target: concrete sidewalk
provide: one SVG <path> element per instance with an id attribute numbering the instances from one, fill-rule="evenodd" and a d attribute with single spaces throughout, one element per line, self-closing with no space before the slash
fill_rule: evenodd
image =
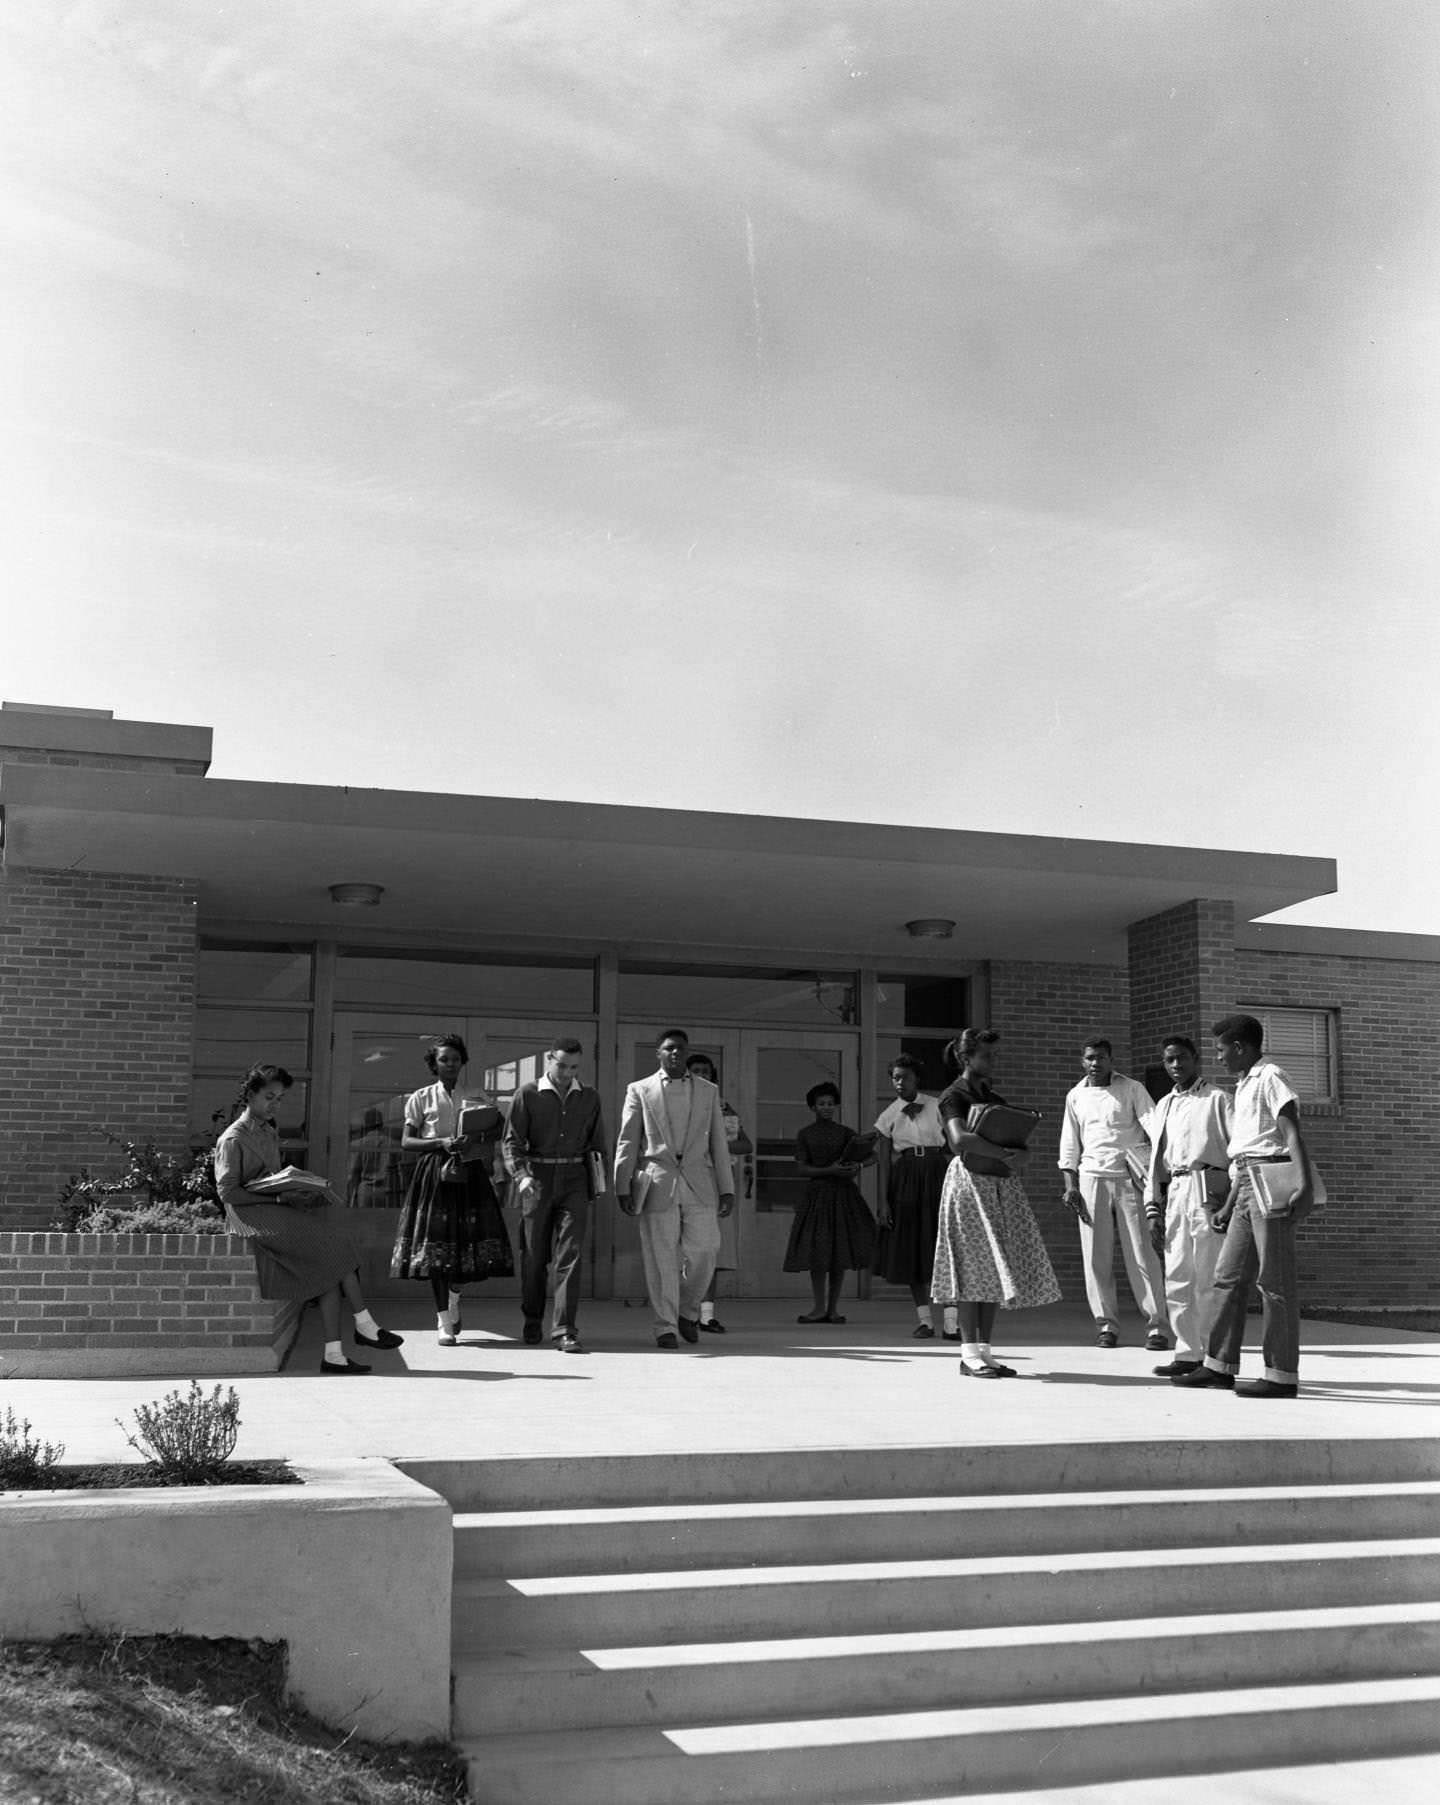
<path id="1" fill-rule="evenodd" d="M 955 1343 L 913 1341 L 914 1312 L 896 1303 L 846 1301 L 846 1325 L 799 1326 L 796 1300 L 724 1301 L 720 1310 L 730 1332 L 669 1353 L 654 1348 L 648 1310 L 617 1303 L 585 1304 L 580 1328 L 590 1351 L 581 1357 L 520 1345 L 518 1304 L 467 1298 L 462 1345 L 438 1347 L 428 1302 L 376 1308 L 381 1320 L 407 1335 L 403 1349 L 375 1355 L 367 1379 L 321 1377 L 318 1319 L 311 1309 L 284 1373 L 235 1377 L 241 1403 L 239 1458 L 382 1456 L 459 1458 L 856 1447 L 1255 1439 L 1344 1440 L 1440 1436 L 1440 1339 L 1401 1331 L 1306 1322 L 1299 1399 L 1257 1404 L 1220 1392 L 1186 1393 L 1155 1377 L 1139 1319 L 1126 1319 L 1118 1350 L 1098 1350 L 1086 1313 L 1065 1307 L 1001 1317 L 995 1348 L 1021 1377 L 1004 1383 L 969 1382 L 960 1374 Z M 131 1459 L 118 1419 L 184 1384 L 176 1379 L 12 1379 L 0 1385 L 0 1401 L 47 1440 L 64 1442 L 68 1463 Z M 1259 1374 L 1253 1340 L 1243 1362 L 1246 1375 Z"/>

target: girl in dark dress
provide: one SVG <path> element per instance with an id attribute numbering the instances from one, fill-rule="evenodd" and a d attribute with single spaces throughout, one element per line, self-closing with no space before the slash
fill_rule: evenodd
<path id="1" fill-rule="evenodd" d="M 952 1155 L 942 1195 L 931 1293 L 937 1302 L 957 1305 L 961 1331 L 961 1375 L 992 1379 L 1015 1376 L 1015 1370 L 992 1359 L 991 1338 L 997 1308 L 1036 1308 L 1059 1300 L 1061 1292 L 1017 1170 L 1027 1159 L 1024 1149 L 1002 1150 L 966 1128 L 970 1110 L 977 1104 L 1006 1102 L 990 1085 L 998 1032 L 969 1028 L 945 1050 L 960 1073 L 938 1103 Z M 970 1161 L 982 1166 L 1004 1165 L 1004 1174 L 971 1170 Z"/>
<path id="2" fill-rule="evenodd" d="M 392 1255 L 390 1276 L 430 1280 L 437 1313 L 437 1338 L 441 1346 L 455 1346 L 462 1330 L 461 1309 L 462 1287 L 466 1282 L 513 1275 L 513 1255 L 484 1154 L 464 1160 L 457 1180 L 446 1176 L 450 1155 L 477 1151 L 474 1145 L 456 1133 L 459 1114 L 466 1107 L 493 1105 L 482 1093 L 460 1086 L 460 1075 L 469 1058 L 464 1039 L 455 1033 L 435 1041 L 424 1058 L 437 1083 L 411 1094 L 406 1103 L 402 1150 L 420 1156 L 408 1187 Z M 498 1133 L 502 1118 L 495 1111 L 495 1128 Z"/>
<path id="3" fill-rule="evenodd" d="M 810 1272 L 814 1310 L 797 1318 L 800 1323 L 844 1323 L 836 1309 L 846 1270 L 867 1270 L 874 1256 L 876 1223 L 853 1181 L 862 1162 L 843 1162 L 841 1157 L 855 1134 L 836 1119 L 841 1097 L 835 1084 L 824 1082 L 809 1090 L 805 1100 L 817 1119 L 798 1134 L 796 1145 L 797 1170 L 811 1181 L 795 1216 L 783 1264 L 785 1272 Z"/>

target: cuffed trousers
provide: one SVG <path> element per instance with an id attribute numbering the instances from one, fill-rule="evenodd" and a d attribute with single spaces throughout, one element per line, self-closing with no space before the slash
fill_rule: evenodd
<path id="1" fill-rule="evenodd" d="M 539 1321 L 544 1315 L 548 1279 L 554 1287 L 550 1334 L 557 1338 L 566 1331 L 575 1334 L 582 1281 L 581 1261 L 589 1208 L 588 1185 L 584 1167 L 536 1167 L 535 1172 L 541 1192 L 533 1202 L 522 1202 L 521 1241 L 521 1301 L 524 1318 Z"/>
<path id="2" fill-rule="evenodd" d="M 1118 1326 L 1118 1309 L 1114 1270 L 1114 1247 L 1118 1232 L 1127 1277 L 1136 1302 L 1151 1329 L 1167 1330 L 1163 1270 L 1151 1244 L 1140 1192 L 1128 1175 L 1111 1176 L 1080 1172 L 1080 1190 L 1091 1217 L 1091 1224 L 1079 1223 L 1087 1300 L 1097 1325 L 1114 1331 Z"/>
<path id="3" fill-rule="evenodd" d="M 1257 1284 L 1263 1305 L 1262 1350 L 1265 1378 L 1279 1384 L 1298 1385 L 1300 1325 L 1295 1245 L 1295 1218 L 1263 1216 L 1247 1172 L 1242 1166 L 1239 1195 L 1225 1235 L 1213 1282 L 1217 1308 L 1209 1329 L 1205 1366 L 1233 1375 L 1239 1372 L 1251 1283 Z"/>
<path id="4" fill-rule="evenodd" d="M 1164 1235 L 1165 1290 L 1176 1360 L 1200 1362 L 1206 1349 L 1206 1332 L 1215 1312 L 1214 1274 L 1226 1238 L 1210 1227 L 1205 1208 L 1206 1191 L 1204 1173 L 1186 1173 L 1171 1179 Z"/>
<path id="5" fill-rule="evenodd" d="M 656 1210 L 644 1207 L 637 1219 L 648 1296 L 652 1308 L 655 1334 L 676 1333 L 680 1316 L 696 1320 L 713 1274 L 720 1246 L 718 1207 L 691 1199 L 674 1201 Z"/>

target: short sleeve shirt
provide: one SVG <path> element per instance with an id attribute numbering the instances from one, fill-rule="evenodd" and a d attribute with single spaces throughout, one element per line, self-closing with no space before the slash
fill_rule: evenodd
<path id="1" fill-rule="evenodd" d="M 1228 1153 L 1231 1159 L 1262 1158 L 1289 1153 L 1288 1145 L 1279 1125 L 1279 1115 L 1288 1103 L 1298 1105 L 1299 1098 L 1287 1073 L 1269 1060 L 1261 1059 L 1238 1079 L 1234 1097 Z"/>
<path id="2" fill-rule="evenodd" d="M 415 1138 L 430 1140 L 451 1138 L 457 1133 L 458 1112 L 466 1106 L 488 1102 L 482 1092 L 464 1090 L 458 1085 L 453 1093 L 448 1093 L 443 1083 L 438 1082 L 408 1095 L 405 1110 L 405 1126 Z"/>
<path id="3" fill-rule="evenodd" d="M 918 1106 L 919 1114 L 906 1114 L 906 1104 L 897 1097 L 876 1119 L 874 1127 L 897 1150 L 912 1148 L 936 1148 L 945 1146 L 944 1128 L 937 1099 L 921 1092 L 915 1097 L 913 1107 Z"/>

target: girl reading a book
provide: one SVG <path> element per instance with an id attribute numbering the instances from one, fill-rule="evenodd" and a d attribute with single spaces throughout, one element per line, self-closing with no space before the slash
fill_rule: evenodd
<path id="1" fill-rule="evenodd" d="M 439 1345 L 456 1346 L 461 1330 L 462 1287 L 469 1282 L 514 1274 L 513 1254 L 489 1172 L 495 1139 L 504 1123 L 491 1099 L 460 1081 L 469 1056 L 464 1037 L 451 1033 L 431 1043 L 424 1060 L 437 1082 L 411 1094 L 406 1100 L 402 1151 L 419 1157 L 407 1189 L 391 1260 L 390 1276 L 429 1281 L 435 1303 Z"/>
<path id="2" fill-rule="evenodd" d="M 295 1169 L 285 1167 L 274 1117 L 278 1102 L 293 1083 L 290 1073 L 274 1063 L 254 1065 L 243 1080 L 237 1117 L 218 1138 L 214 1158 L 216 1186 L 232 1232 L 249 1240 L 255 1258 L 261 1295 L 267 1299 L 318 1300 L 325 1344 L 320 1370 L 324 1374 L 366 1374 L 372 1369 L 346 1356 L 341 1337 L 341 1295 L 353 1312 L 355 1342 L 383 1350 L 400 1346 L 404 1338 L 379 1326 L 366 1307 L 357 1274 L 361 1254 L 343 1207 L 317 1176 L 299 1171 L 291 1182 L 258 1190 L 250 1187 Z"/>
<path id="3" fill-rule="evenodd" d="M 873 1156 L 837 1118 L 841 1100 L 837 1086 L 824 1081 L 807 1092 L 806 1101 L 816 1120 L 800 1131 L 796 1143 L 797 1172 L 811 1181 L 795 1215 L 782 1269 L 788 1272 L 809 1271 L 813 1296 L 813 1312 L 799 1316 L 799 1323 L 843 1323 L 846 1319 L 836 1311 L 846 1271 L 868 1269 L 875 1250 L 875 1221 L 853 1180 L 857 1172 Z"/>

